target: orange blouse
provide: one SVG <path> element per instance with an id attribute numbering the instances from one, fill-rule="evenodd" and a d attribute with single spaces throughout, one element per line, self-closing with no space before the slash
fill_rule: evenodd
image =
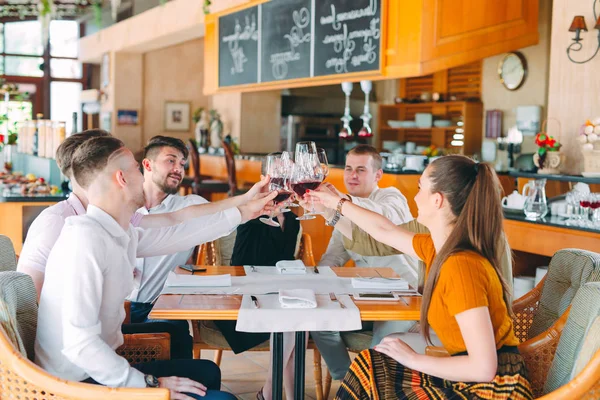
<path id="1" fill-rule="evenodd" d="M 427 318 L 430 325 L 437 335 L 444 347 L 451 355 L 466 351 L 466 347 L 457 322 L 455 315 L 470 309 L 481 307 L 488 307 L 494 332 L 497 350 L 505 345 L 510 346 L 517 346 L 519 342 L 513 331 L 513 325 L 504 300 L 502 285 L 494 268 L 483 256 L 471 251 L 463 251 L 450 256 L 444 263 L 441 268 L 438 280 L 433 292 Z M 436 254 L 433 241 L 429 234 L 416 234 L 413 240 L 413 247 L 419 258 L 425 262 L 427 276 Z"/>

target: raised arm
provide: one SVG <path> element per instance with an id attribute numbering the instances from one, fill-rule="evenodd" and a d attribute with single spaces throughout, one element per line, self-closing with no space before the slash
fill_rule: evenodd
<path id="1" fill-rule="evenodd" d="M 196 218 L 220 212 L 232 208 L 241 206 L 254 199 L 269 182 L 269 177 L 263 177 L 260 181 L 253 186 L 250 190 L 244 194 L 213 202 L 202 204 L 192 205 L 176 211 L 167 213 L 146 215 L 142 218 L 139 227 L 146 229 L 149 228 L 160 228 L 175 225 Z"/>
<path id="2" fill-rule="evenodd" d="M 412 245 L 413 233 L 395 225 L 392 221 L 381 215 L 358 206 L 346 200 L 342 205 L 341 211 L 342 215 L 362 229 L 376 240 L 392 247 L 407 255 L 417 257 Z M 306 201 L 311 199 L 322 204 L 329 209 L 336 209 L 342 197 L 334 195 L 327 191 L 309 191 L 306 196 Z"/>
<path id="3" fill-rule="evenodd" d="M 353 223 L 351 237 L 344 237 L 344 247 L 349 250 L 364 256 L 389 256 L 402 254 L 402 252 L 390 246 L 376 240 L 366 232 Z M 414 220 L 399 225 L 397 226 L 413 233 L 429 233 L 428 228 Z"/>

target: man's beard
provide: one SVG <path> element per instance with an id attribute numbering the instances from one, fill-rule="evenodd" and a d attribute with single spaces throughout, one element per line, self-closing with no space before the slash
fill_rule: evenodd
<path id="1" fill-rule="evenodd" d="M 179 179 L 179 183 L 175 185 L 170 185 L 166 182 L 171 178 L 171 176 L 167 176 L 161 183 L 161 181 L 157 181 L 155 180 L 154 182 L 160 190 L 167 194 L 174 194 L 178 193 L 179 189 L 183 180 Z"/>

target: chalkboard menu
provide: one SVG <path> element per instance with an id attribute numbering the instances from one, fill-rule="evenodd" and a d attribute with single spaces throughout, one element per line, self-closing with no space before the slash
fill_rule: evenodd
<path id="1" fill-rule="evenodd" d="M 380 61 L 381 11 L 380 0 L 316 0 L 315 5 L 315 36 L 314 75 L 318 76 L 340 74 L 373 70 L 378 70 Z"/>
<path id="2" fill-rule="evenodd" d="M 258 79 L 259 33 L 259 7 L 253 7 L 228 15 L 223 16 L 219 18 L 219 86 L 231 86 L 244 84 L 257 83 Z"/>
<path id="3" fill-rule="evenodd" d="M 221 87 L 332 75 L 379 70 L 381 46 L 381 0 L 272 0 L 257 6 L 219 17 L 219 86 Z"/>
<path id="4" fill-rule="evenodd" d="M 312 0 L 292 0 L 280 1 L 274 0 L 261 5 L 261 20 L 262 24 L 261 37 L 261 82 L 309 77 L 311 70 L 311 48 L 312 42 L 311 27 L 312 19 L 311 14 Z"/>

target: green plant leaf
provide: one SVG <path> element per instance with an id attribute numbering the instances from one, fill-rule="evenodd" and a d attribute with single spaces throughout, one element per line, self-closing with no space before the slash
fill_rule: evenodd
<path id="1" fill-rule="evenodd" d="M 545 147 L 541 147 L 543 148 L 539 148 L 538 152 L 539 156 L 544 156 L 546 154 L 547 150 Z"/>

